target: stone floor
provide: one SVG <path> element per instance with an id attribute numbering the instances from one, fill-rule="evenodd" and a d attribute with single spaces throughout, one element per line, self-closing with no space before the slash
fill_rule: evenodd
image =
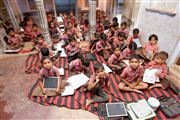
<path id="1" fill-rule="evenodd" d="M 32 86 L 36 81 L 37 75 L 28 75 L 24 73 L 24 64 L 27 54 L 23 55 L 10 55 L 12 54 L 6 55 L 2 55 L 1 53 L 0 58 L 0 120 L 29 120 L 46 119 L 50 120 L 61 119 L 78 119 L 76 120 L 83 119 L 97 119 L 99 118 L 95 115 L 87 111 L 83 110 L 72 110 L 62 107 L 61 108 L 54 106 L 43 106 L 39 104 L 35 103 L 31 101 L 27 98 L 27 95 Z"/>

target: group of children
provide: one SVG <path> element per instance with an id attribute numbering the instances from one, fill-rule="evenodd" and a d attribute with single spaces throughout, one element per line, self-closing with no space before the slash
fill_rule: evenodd
<path id="1" fill-rule="evenodd" d="M 109 22 L 108 18 L 103 12 L 97 14 L 97 20 L 96 33 L 90 39 L 89 46 L 84 49 L 79 47 L 79 39 L 84 40 L 87 32 L 88 34 L 89 28 L 89 21 L 86 19 L 82 21 L 79 27 L 75 17 L 72 11 L 69 16 L 63 13 L 62 17 L 64 22 L 65 29 L 64 32 L 60 30 L 56 20 L 49 14 L 47 15 L 51 37 L 55 34 L 60 33 L 59 41 L 63 40 L 65 44 L 63 47 L 67 55 L 68 61 L 68 65 L 65 66 L 65 68 L 69 69 L 75 72 L 75 73 L 79 73 L 87 71 L 91 73 L 90 78 L 87 84 L 83 86 L 88 91 L 94 96 L 92 99 L 86 99 L 86 107 L 95 102 L 105 102 L 109 100 L 107 93 L 103 89 L 109 87 L 109 75 L 105 71 L 101 63 L 96 62 L 93 67 L 94 72 L 90 72 L 90 61 L 83 57 L 83 54 L 98 54 L 103 57 L 107 61 L 107 65 L 117 74 L 121 77 L 121 80 L 118 87 L 120 91 L 129 91 L 138 93 L 143 94 L 143 89 L 158 87 L 165 89 L 168 85 L 166 84 L 169 82 L 165 79 L 168 74 L 168 68 L 166 64 L 166 60 L 168 59 L 168 54 L 163 51 L 159 52 L 157 42 L 158 42 L 158 38 L 156 34 L 150 34 L 148 41 L 144 46 L 140 47 L 137 44 L 133 39 L 140 39 L 139 33 L 139 29 L 135 28 L 132 36 L 129 35 L 129 31 L 128 26 L 126 22 L 121 23 L 120 28 L 118 21 L 115 16 L 112 23 Z M 42 69 L 40 71 L 38 80 L 43 93 L 46 94 L 46 90 L 43 86 L 42 82 L 44 77 L 50 77 L 55 76 L 59 77 L 58 86 L 56 92 L 57 94 L 62 93 L 66 85 L 68 85 L 66 81 L 61 79 L 61 77 L 57 67 L 54 66 L 52 61 L 53 55 L 52 46 L 49 46 L 44 39 L 37 25 L 33 23 L 31 19 L 26 20 L 25 34 L 30 37 L 33 42 L 35 47 L 38 51 Z M 159 69 L 159 72 L 155 75 L 160 78 L 160 83 L 148 84 L 142 81 L 143 74 L 145 69 Z M 8 34 L 9 37 L 8 42 L 12 44 L 15 48 L 23 45 L 22 39 L 16 35 L 14 29 L 9 29 Z M 129 65 L 125 64 L 123 60 L 129 60 Z M 108 32 L 104 32 L 104 30 L 108 30 Z"/>

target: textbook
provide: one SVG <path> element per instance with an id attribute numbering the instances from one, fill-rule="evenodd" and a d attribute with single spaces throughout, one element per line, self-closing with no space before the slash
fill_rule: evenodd
<path id="1" fill-rule="evenodd" d="M 156 116 L 155 112 L 154 111 L 149 105 L 145 99 L 141 99 L 143 100 L 139 100 L 138 102 L 135 102 L 127 104 L 127 111 L 132 119 L 135 120 L 143 120 L 152 118 Z"/>

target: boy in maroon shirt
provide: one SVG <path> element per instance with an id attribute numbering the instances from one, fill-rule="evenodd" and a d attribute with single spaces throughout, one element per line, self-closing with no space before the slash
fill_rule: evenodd
<path id="1" fill-rule="evenodd" d="M 133 55 L 130 59 L 129 64 L 131 65 L 127 67 L 126 67 L 123 71 L 121 75 L 122 81 L 123 82 L 120 82 L 119 86 L 118 86 L 120 90 L 127 91 L 135 92 L 138 93 L 143 94 L 143 92 L 139 90 L 145 89 L 149 86 L 145 83 L 143 83 L 141 77 L 143 76 L 143 72 L 144 72 L 143 68 L 140 64 L 139 57 L 135 55 Z"/>

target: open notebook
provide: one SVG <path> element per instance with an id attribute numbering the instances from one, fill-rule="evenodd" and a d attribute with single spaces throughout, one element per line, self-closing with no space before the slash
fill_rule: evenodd
<path id="1" fill-rule="evenodd" d="M 143 76 L 143 82 L 149 83 L 153 83 L 152 84 L 156 82 L 159 82 L 159 79 L 155 74 L 158 72 L 160 71 L 157 69 L 153 69 L 149 70 L 151 69 L 146 69 Z"/>
<path id="2" fill-rule="evenodd" d="M 156 116 L 155 112 L 154 111 L 149 105 L 145 99 L 142 99 L 135 103 L 131 103 L 127 104 L 127 110 L 130 116 L 133 120 L 142 120 L 149 119 Z"/>
<path id="3" fill-rule="evenodd" d="M 69 85 L 65 87 L 65 91 L 61 94 L 61 96 L 65 96 L 72 95 L 74 94 L 75 90 L 87 83 L 87 82 L 89 79 L 87 76 L 82 73 L 80 74 L 79 74 L 69 77 L 67 81 Z"/>

